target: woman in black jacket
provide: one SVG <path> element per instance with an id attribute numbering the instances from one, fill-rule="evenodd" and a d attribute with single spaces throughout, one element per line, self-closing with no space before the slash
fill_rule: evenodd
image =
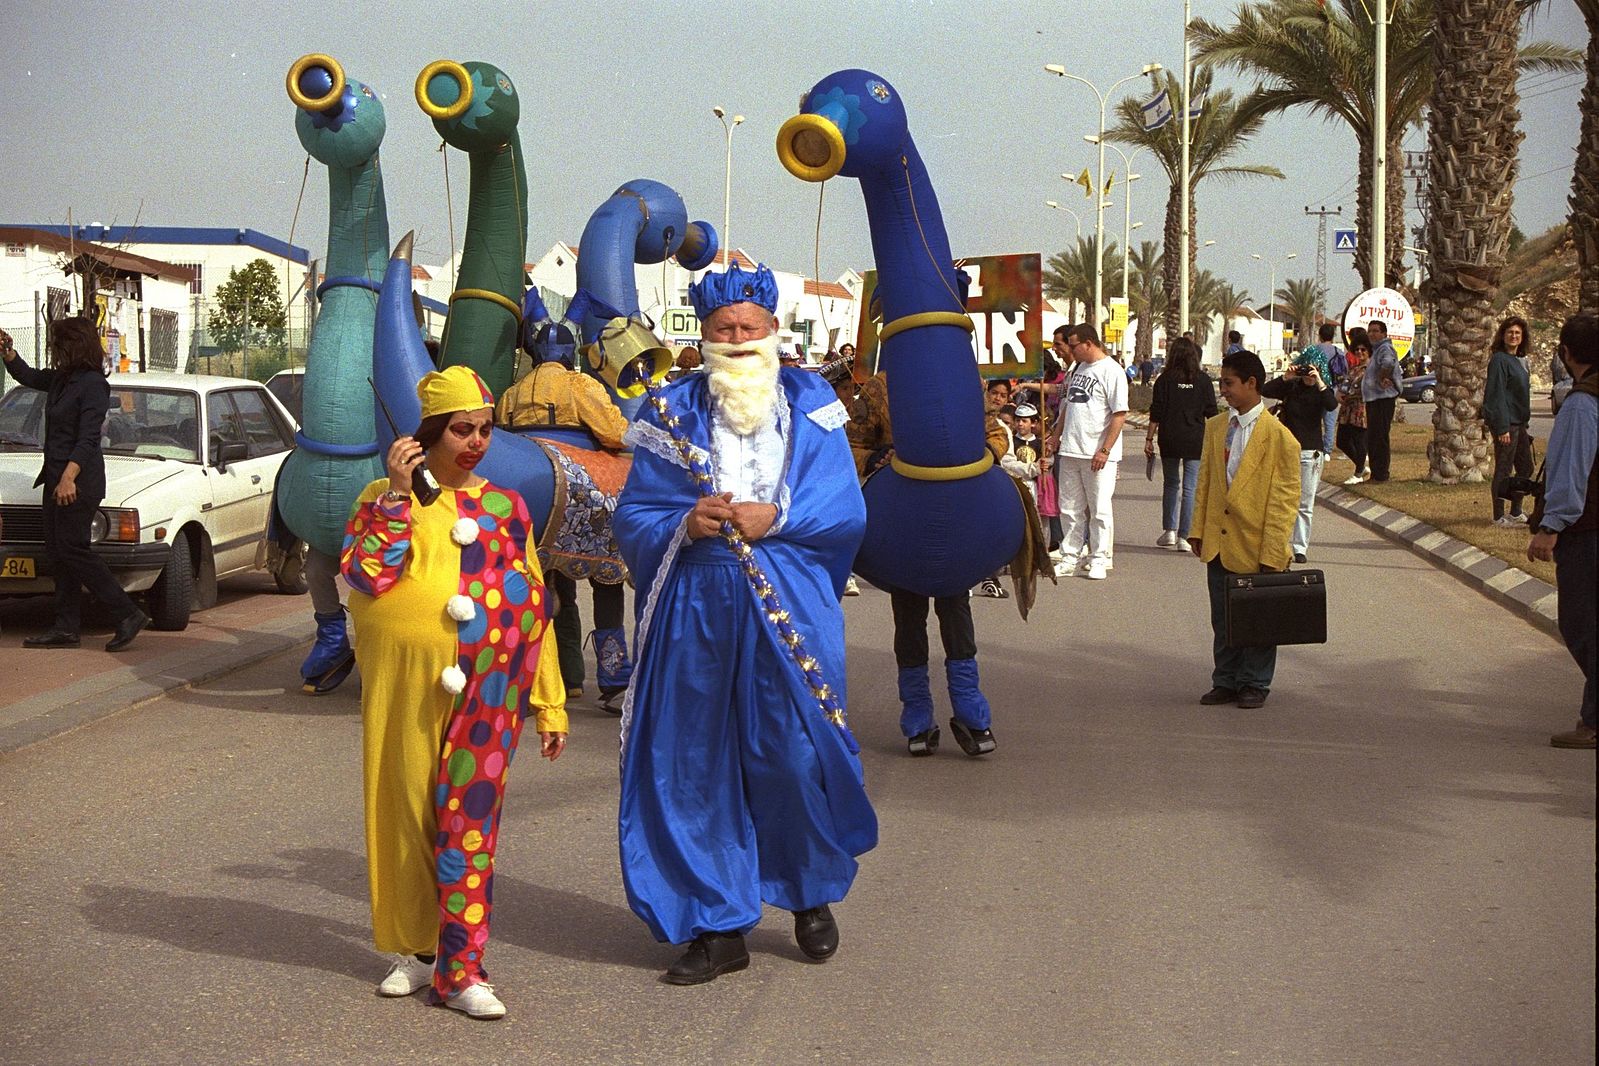
<path id="1" fill-rule="evenodd" d="M 128 646 L 149 621 L 90 547 L 90 526 L 106 490 L 101 435 L 111 396 L 103 365 L 104 352 L 93 324 L 82 317 L 54 321 L 50 328 L 50 369 L 32 369 L 17 356 L 10 337 L 0 330 L 0 354 L 9 373 L 20 385 L 46 392 L 42 469 L 35 483 L 43 488 L 43 524 L 46 550 L 55 575 L 55 621 L 49 632 L 24 639 L 28 647 L 76 647 L 79 641 L 82 590 L 86 588 L 119 619 L 106 649 L 114 652 Z"/>
<path id="2" fill-rule="evenodd" d="M 1201 370 L 1199 346 L 1185 337 L 1172 341 L 1165 368 L 1154 383 L 1149 425 L 1145 443 L 1145 456 L 1154 456 L 1157 439 L 1163 467 L 1163 531 L 1156 544 L 1185 552 L 1190 549 L 1187 537 L 1191 522 L 1206 420 L 1218 412 L 1213 381 Z"/>

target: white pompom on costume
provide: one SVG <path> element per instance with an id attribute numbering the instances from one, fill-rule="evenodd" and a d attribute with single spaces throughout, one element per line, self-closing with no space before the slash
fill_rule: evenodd
<path id="1" fill-rule="evenodd" d="M 450 597 L 446 605 L 446 610 L 449 617 L 458 622 L 466 622 L 471 620 L 475 617 L 476 609 L 474 602 L 470 597 L 462 594 L 455 594 Z"/>
<path id="2" fill-rule="evenodd" d="M 459 666 L 452 665 L 442 670 L 440 679 L 444 688 L 452 695 L 459 695 L 464 689 L 466 685 L 466 676 Z"/>
<path id="3" fill-rule="evenodd" d="M 480 531 L 480 527 L 474 519 L 464 517 L 457 520 L 451 528 L 451 540 L 462 548 L 476 541 Z"/>

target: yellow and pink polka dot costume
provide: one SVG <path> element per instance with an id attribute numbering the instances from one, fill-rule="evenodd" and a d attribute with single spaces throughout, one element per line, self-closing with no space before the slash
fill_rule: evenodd
<path id="1" fill-rule="evenodd" d="M 544 582 L 532 542 L 532 523 L 520 495 L 488 484 L 445 492 L 430 506 L 382 501 L 388 482 L 382 478 L 365 488 L 348 523 L 341 564 L 354 593 L 349 599 L 363 684 L 365 814 L 374 938 L 379 949 L 404 954 L 437 954 L 433 988 L 436 997 L 449 997 L 486 978 L 482 965 L 492 911 L 494 860 L 505 781 L 527 717 L 540 732 L 566 732 L 568 725 Z"/>

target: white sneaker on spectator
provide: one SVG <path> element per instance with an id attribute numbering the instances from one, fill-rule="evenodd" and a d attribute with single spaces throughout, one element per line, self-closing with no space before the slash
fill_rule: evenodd
<path id="1" fill-rule="evenodd" d="M 1062 560 L 1056 562 L 1054 566 L 1054 576 L 1057 578 L 1064 578 L 1073 576 L 1076 571 L 1075 564 Z"/>
<path id="2" fill-rule="evenodd" d="M 1092 580 L 1103 580 L 1107 578 L 1108 574 L 1108 569 L 1107 564 L 1100 562 L 1095 562 L 1090 564 L 1084 573 L 1085 577 Z"/>
<path id="3" fill-rule="evenodd" d="M 432 981 L 435 965 L 422 962 L 411 955 L 398 957 L 388 973 L 378 986 L 377 991 L 380 996 L 397 998 L 410 995 L 428 986 Z"/>
<path id="4" fill-rule="evenodd" d="M 1357 473 L 1342 482 L 1343 485 L 1354 485 L 1362 483 L 1365 479 L 1362 475 Z"/>
<path id="5" fill-rule="evenodd" d="M 1176 541 L 1176 532 L 1173 530 L 1164 530 L 1155 543 L 1160 547 L 1171 547 L 1175 545 Z"/>
<path id="6" fill-rule="evenodd" d="M 1519 525 L 1511 515 L 1505 515 L 1492 521 L 1495 526 L 1506 528 L 1513 528 Z"/>
<path id="7" fill-rule="evenodd" d="M 478 1019 L 489 1020 L 503 1018 L 507 1012 L 504 1004 L 495 994 L 493 987 L 487 983 L 479 982 L 444 1000 L 444 1005 Z"/>
<path id="8" fill-rule="evenodd" d="M 847 579 L 844 591 L 844 596 L 859 596 L 861 593 L 856 578 L 851 574 Z"/>
<path id="9" fill-rule="evenodd" d="M 1192 547 L 1189 541 L 1185 538 L 1179 537 L 1175 546 L 1176 550 L 1186 553 L 1191 553 Z"/>
<path id="10" fill-rule="evenodd" d="M 1524 514 L 1510 513 L 1505 516 L 1515 525 L 1520 525 L 1524 526 L 1528 524 L 1528 517 Z"/>

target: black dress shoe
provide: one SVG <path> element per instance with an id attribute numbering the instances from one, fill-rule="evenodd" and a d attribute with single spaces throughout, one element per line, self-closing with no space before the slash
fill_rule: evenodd
<path id="1" fill-rule="evenodd" d="M 27 647 L 43 648 L 64 647 L 77 647 L 81 643 L 78 635 L 56 630 L 51 630 L 41 634 L 24 638 L 23 644 Z"/>
<path id="2" fill-rule="evenodd" d="M 1307 562 L 1307 556 L 1303 553 L 1295 553 L 1293 556 L 1293 562 L 1297 564 L 1303 564 Z"/>
<path id="3" fill-rule="evenodd" d="M 835 953 L 839 944 L 838 928 L 828 906 L 824 906 L 794 912 L 795 938 L 802 952 L 813 961 L 824 961 Z"/>
<path id="4" fill-rule="evenodd" d="M 908 749 L 911 755 L 919 757 L 931 756 L 937 750 L 940 738 L 940 730 L 935 726 L 927 730 L 908 738 Z"/>
<path id="5" fill-rule="evenodd" d="M 1266 701 L 1268 693 L 1264 690 L 1250 687 L 1246 687 L 1239 692 L 1237 706 L 1242 709 L 1253 709 L 1262 707 Z"/>
<path id="6" fill-rule="evenodd" d="M 1211 706 L 1237 702 L 1240 694 L 1235 690 L 1217 686 L 1201 696 L 1199 702 L 1203 705 Z"/>
<path id="7" fill-rule="evenodd" d="M 112 652 L 119 651 L 131 644 L 140 631 L 150 623 L 151 619 L 143 611 L 136 609 L 134 613 L 118 623 L 113 637 L 105 646 L 105 650 Z"/>
<path id="8" fill-rule="evenodd" d="M 993 752 L 997 745 L 991 729 L 973 729 L 960 722 L 958 719 L 952 718 L 950 724 L 954 738 L 967 756 L 976 757 Z"/>
<path id="9" fill-rule="evenodd" d="M 749 964 L 750 958 L 742 935 L 738 933 L 705 933 L 691 941 L 686 951 L 661 977 L 664 982 L 676 985 L 693 985 L 710 982 L 720 975 L 745 969 Z"/>

